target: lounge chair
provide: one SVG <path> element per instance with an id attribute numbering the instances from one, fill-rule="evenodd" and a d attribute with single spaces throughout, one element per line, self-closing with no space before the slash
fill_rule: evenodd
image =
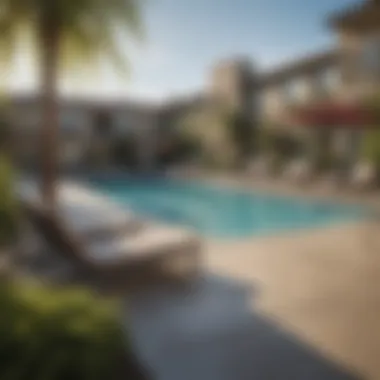
<path id="1" fill-rule="evenodd" d="M 272 166 L 271 164 L 273 160 L 270 156 L 261 156 L 251 160 L 251 161 L 248 165 L 247 169 L 250 175 L 261 177 L 263 177 L 268 176 L 271 172 Z"/>
<path id="2" fill-rule="evenodd" d="M 350 182 L 351 186 L 358 189 L 367 189 L 375 185 L 377 175 L 375 167 L 370 163 L 366 162 L 362 162 L 357 164 L 353 169 L 351 173 Z"/>
<path id="3" fill-rule="evenodd" d="M 62 216 L 63 220 L 68 220 L 72 229 L 83 239 L 90 239 L 94 236 L 99 237 L 103 236 L 114 235 L 119 230 L 124 233 L 128 232 L 133 233 L 137 231 L 144 222 L 127 210 L 120 211 L 120 207 L 112 203 L 106 198 L 99 194 L 80 185 L 73 183 L 67 182 L 64 186 L 60 186 L 58 192 L 57 213 Z M 25 203 L 43 208 L 37 185 L 34 181 L 20 181 L 17 187 L 18 197 Z"/>
<path id="4" fill-rule="evenodd" d="M 291 180 L 298 182 L 302 182 L 306 181 L 311 178 L 312 174 L 312 164 L 308 161 L 301 159 L 298 159 L 291 161 L 286 167 L 283 173 L 284 177 Z"/>
<path id="5" fill-rule="evenodd" d="M 88 235 L 74 228 L 79 225 L 83 227 L 83 223 L 79 224 L 68 210 L 67 203 L 59 206 L 60 211 L 55 213 L 47 212 L 39 202 L 33 202 L 22 199 L 23 207 L 28 218 L 35 229 L 54 252 L 58 253 L 79 272 L 83 279 L 91 279 L 106 285 L 113 284 L 129 277 L 141 276 L 145 274 L 153 275 L 165 273 L 166 265 L 173 265 L 185 263 L 185 278 L 190 278 L 199 271 L 199 258 L 201 245 L 198 237 L 185 230 L 148 222 L 132 233 L 127 224 L 124 234 L 121 223 L 114 231 L 101 229 L 101 224 L 94 224 L 97 228 Z M 121 213 L 121 211 L 113 209 L 114 205 L 110 203 L 111 212 Z M 106 214 L 103 209 L 103 214 L 97 215 L 100 219 Z M 99 236 L 94 232 L 100 231 Z M 92 213 L 90 217 L 97 217 Z M 63 208 L 67 212 L 62 212 Z"/>

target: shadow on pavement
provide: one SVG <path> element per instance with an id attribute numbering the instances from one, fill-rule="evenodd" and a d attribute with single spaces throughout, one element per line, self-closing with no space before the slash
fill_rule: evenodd
<path id="1" fill-rule="evenodd" d="M 281 330 L 273 321 L 269 321 L 252 307 L 252 301 L 255 297 L 256 289 L 226 278 L 206 276 L 185 289 L 165 287 L 133 296 L 126 311 L 132 327 L 132 336 L 135 341 L 139 356 L 155 380 L 345 380 L 358 380 L 362 378 L 343 369 L 294 336 Z"/>

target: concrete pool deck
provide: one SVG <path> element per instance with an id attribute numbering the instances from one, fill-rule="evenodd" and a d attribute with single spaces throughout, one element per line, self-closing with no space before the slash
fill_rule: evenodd
<path id="1" fill-rule="evenodd" d="M 277 236 L 248 238 L 235 241 L 208 239 L 205 249 L 205 277 L 188 289 L 157 289 L 149 293 L 132 297 L 132 318 L 137 345 L 141 350 L 141 354 L 157 380 L 275 380 L 279 379 L 300 380 L 323 380 L 380 379 L 380 319 L 380 223 L 368 221 L 293 232 Z M 241 181 L 224 179 L 223 184 L 242 185 Z"/>
<path id="2" fill-rule="evenodd" d="M 207 252 L 208 265 L 211 272 L 247 283 L 261 290 L 251 298 L 251 306 L 286 330 L 297 336 L 301 340 L 343 366 L 354 369 L 366 379 L 380 379 L 380 364 L 377 356 L 380 351 L 380 331 L 379 326 L 380 304 L 380 239 L 378 238 L 380 227 L 362 223 L 361 225 L 342 226 L 311 232 L 307 232 L 274 238 L 253 239 L 239 243 L 227 244 L 210 243 Z"/>
<path id="3" fill-rule="evenodd" d="M 142 361 L 151 371 L 154 380 L 347 380 L 380 379 L 380 361 L 378 357 L 380 350 L 380 223 L 374 220 L 292 232 L 264 237 L 256 237 L 234 240 L 207 239 L 204 251 L 204 276 L 188 286 L 166 286 L 126 296 L 125 324 L 130 328 Z M 282 194 L 296 195 L 298 190 L 303 197 L 314 196 L 312 188 L 308 193 L 277 183 L 266 183 L 229 177 L 221 178 L 207 178 L 213 182 L 231 186 L 265 189 Z M 346 199 L 352 202 L 377 206 L 375 199 Z M 328 192 L 324 199 L 334 199 Z M 335 199 L 343 200 L 338 193 Z"/>

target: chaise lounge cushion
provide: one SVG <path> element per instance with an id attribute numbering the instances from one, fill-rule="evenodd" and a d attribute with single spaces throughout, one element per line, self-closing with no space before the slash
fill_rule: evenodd
<path id="1" fill-rule="evenodd" d="M 140 222 L 136 216 L 127 210 L 120 207 L 99 194 L 82 186 L 67 182 L 58 187 L 57 201 L 58 205 L 58 213 L 65 223 L 77 234 L 81 236 L 100 234 L 105 234 L 122 229 L 125 233 L 129 229 L 134 230 Z M 40 204 L 41 200 L 38 193 L 38 188 L 36 184 L 32 182 L 25 182 L 18 186 L 19 194 L 22 200 L 36 204 Z"/>
<path id="2" fill-rule="evenodd" d="M 154 224 L 149 224 L 135 234 L 128 236 L 121 236 L 110 239 L 103 239 L 99 241 L 94 241 L 87 246 L 88 255 L 91 260 L 103 264 L 111 263 L 115 261 L 122 261 L 127 258 L 130 261 L 142 261 L 148 257 L 150 258 L 155 255 L 159 256 L 165 253 L 186 251 L 192 248 L 196 249 L 199 244 L 199 239 L 190 231 L 169 226 Z"/>
<path id="3" fill-rule="evenodd" d="M 53 218 L 50 223 L 48 217 L 43 216 L 44 212 L 38 201 L 36 187 L 23 187 L 24 195 L 24 201 L 26 196 L 33 209 L 32 214 L 38 216 L 35 223 L 40 226 L 52 244 L 59 246 L 79 265 L 100 269 L 122 269 L 125 264 L 142 263 L 148 261 L 153 262 L 172 255 L 178 256 L 197 255 L 200 249 L 201 243 L 199 238 L 189 230 L 146 221 L 131 233 L 124 227 L 136 223 L 137 218 L 133 214 L 126 212 L 118 206 L 90 189 L 83 188 L 72 184 L 66 184 L 59 188 L 57 218 Z M 99 235 L 86 238 L 89 231 L 103 232 Z M 105 230 L 114 228 L 114 232 L 104 234 Z"/>

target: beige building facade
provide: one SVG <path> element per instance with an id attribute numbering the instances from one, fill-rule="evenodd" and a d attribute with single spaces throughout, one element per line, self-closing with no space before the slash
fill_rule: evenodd
<path id="1" fill-rule="evenodd" d="M 159 139 L 189 111 L 212 104 L 220 104 L 239 109 L 252 119 L 254 125 L 259 127 L 270 125 L 287 129 L 292 127 L 286 121 L 288 110 L 295 106 L 312 104 L 317 101 L 329 99 L 338 100 L 355 100 L 380 92 L 380 0 L 367 0 L 331 16 L 328 23 L 332 33 L 332 48 L 328 51 L 320 52 L 291 62 L 269 72 L 259 72 L 248 58 L 232 59 L 219 62 L 210 73 L 208 81 L 201 92 L 183 99 L 176 99 L 159 106 L 146 103 L 127 101 L 112 102 L 88 101 L 71 99 L 61 101 L 61 155 L 63 161 L 74 166 L 84 161 L 90 151 L 101 151 L 106 164 L 109 160 L 107 152 L 112 141 L 132 134 L 139 146 L 141 166 L 147 168 L 154 166 L 155 150 L 159 144 Z M 12 101 L 11 120 L 16 136 L 22 134 L 23 138 L 16 138 L 20 154 L 27 161 L 38 152 L 38 133 L 40 124 L 39 105 L 38 97 L 17 97 Z"/>
<path id="2" fill-rule="evenodd" d="M 153 151 L 147 147 L 152 144 L 158 123 L 159 107 L 146 103 L 137 103 L 129 101 L 112 102 L 71 99 L 61 99 L 60 104 L 60 156 L 62 165 L 75 167 L 79 164 L 93 163 L 98 166 L 103 167 L 110 163 L 111 147 L 115 141 L 125 138 L 133 138 L 139 146 L 141 166 L 149 167 L 151 159 L 147 153 Z M 20 160 L 20 163 L 35 164 L 38 159 L 40 128 L 41 124 L 40 101 L 37 96 L 24 96 L 15 98 L 10 102 L 9 113 L 9 120 L 11 125 L 16 158 Z"/>
<path id="3" fill-rule="evenodd" d="M 329 51 L 320 52 L 297 59 L 269 72 L 255 72 L 249 67 L 249 63 L 245 60 L 228 61 L 218 64 L 211 76 L 212 90 L 211 94 L 216 98 L 222 97 L 229 102 L 231 97 L 245 107 L 247 102 L 262 123 L 283 123 L 286 110 L 293 106 L 310 104 L 314 102 L 329 100 L 356 101 L 380 92 L 380 0 L 366 0 L 348 9 L 340 11 L 329 18 L 328 23 L 332 33 L 332 47 Z"/>

